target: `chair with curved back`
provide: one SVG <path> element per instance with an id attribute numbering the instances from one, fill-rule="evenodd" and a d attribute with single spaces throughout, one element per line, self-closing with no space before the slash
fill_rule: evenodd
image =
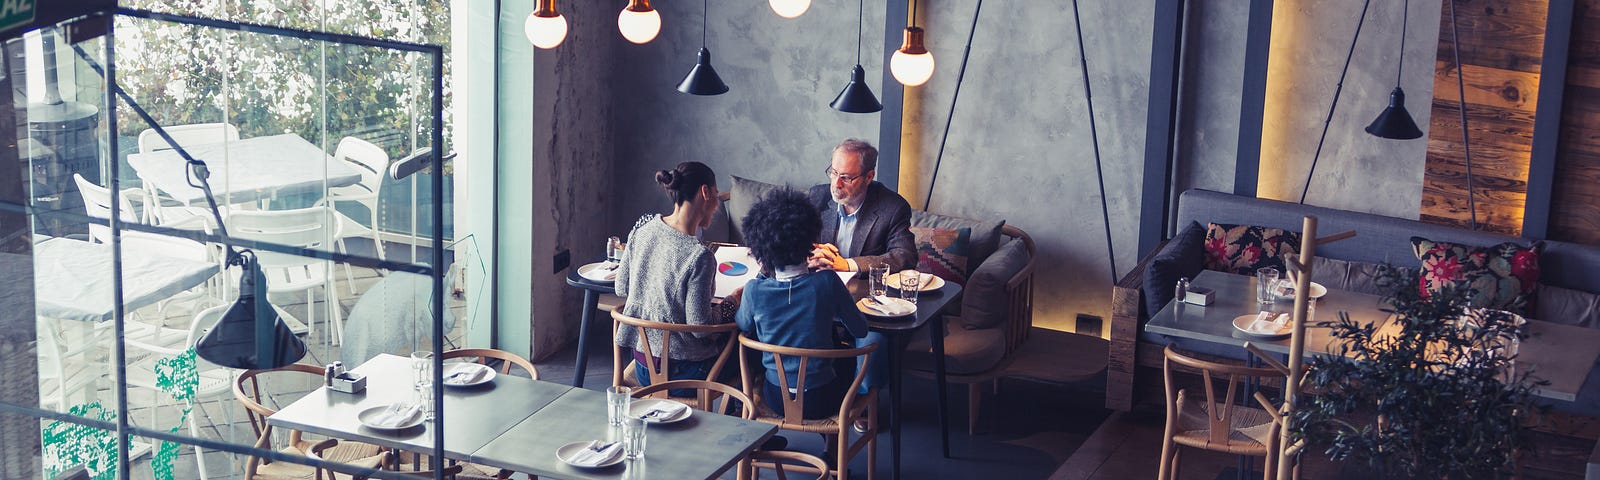
<path id="1" fill-rule="evenodd" d="M 476 358 L 476 363 L 488 365 L 491 359 L 501 361 L 498 373 L 503 374 L 510 373 L 510 366 L 515 365 L 520 367 L 534 380 L 538 380 L 539 376 L 536 367 L 532 362 L 517 354 L 497 349 L 469 348 L 447 350 L 441 356 L 443 360 L 458 358 Z"/>
<path id="2" fill-rule="evenodd" d="M 378 211 L 381 186 L 390 163 L 390 158 L 383 148 L 364 140 L 353 137 L 344 137 L 337 146 L 333 155 L 336 160 L 341 161 L 360 174 L 360 181 L 356 184 L 328 189 L 326 200 L 332 205 L 341 202 L 352 202 L 360 204 L 368 210 L 370 222 L 364 225 L 341 213 L 336 215 L 341 225 L 341 235 L 337 241 L 339 252 L 346 252 L 344 239 L 351 237 L 370 237 L 373 242 L 378 260 L 385 260 L 385 252 L 378 233 Z M 346 263 L 345 272 L 352 296 L 356 293 L 351 267 Z"/>
<path id="3" fill-rule="evenodd" d="M 1239 384 L 1254 379 L 1265 385 L 1274 380 L 1280 389 L 1287 373 L 1268 357 L 1263 357 L 1271 367 L 1251 367 L 1207 361 L 1182 354 L 1169 345 L 1164 350 L 1164 373 L 1166 396 L 1166 418 L 1161 455 L 1159 480 L 1179 479 L 1180 447 L 1190 447 L 1236 455 L 1260 456 L 1265 458 L 1265 478 L 1271 479 L 1277 473 L 1273 462 L 1279 441 L 1279 417 L 1273 412 L 1277 410 L 1260 391 L 1253 397 L 1264 409 L 1235 405 Z M 1180 367 L 1199 371 L 1205 396 L 1203 400 L 1191 397 L 1186 389 L 1180 389 L 1174 382 L 1174 369 Z M 1214 384 L 1216 379 L 1224 376 L 1227 383 L 1225 394 L 1220 396 Z"/>
<path id="4" fill-rule="evenodd" d="M 162 126 L 163 130 L 179 145 L 188 150 L 191 146 L 239 140 L 240 134 L 237 127 L 228 123 L 202 123 L 181 125 Z M 152 183 L 141 177 L 147 220 L 175 220 L 167 216 L 179 216 L 183 217 L 210 214 L 206 209 L 190 207 L 174 199 L 161 195 Z M 141 154 L 174 149 L 173 144 L 166 141 L 153 129 L 145 129 L 138 135 L 137 142 Z"/>
<path id="5" fill-rule="evenodd" d="M 816 456 L 800 452 L 781 450 L 774 451 L 762 450 L 755 450 L 747 458 L 753 462 L 761 462 L 774 470 L 779 480 L 788 480 L 787 469 L 791 469 L 797 466 L 808 472 L 815 471 L 819 473 L 815 480 L 827 480 L 831 476 L 826 460 Z M 752 471 L 748 478 L 754 480 L 759 479 L 759 471 Z"/>
<path id="6" fill-rule="evenodd" d="M 670 390 L 696 390 L 708 394 L 697 394 L 704 402 L 689 406 L 694 409 L 725 415 L 736 416 L 746 419 L 754 419 L 755 411 L 750 399 L 737 388 L 717 382 L 701 380 L 670 380 L 635 389 L 631 394 L 634 398 L 657 396 L 660 392 Z M 734 414 L 729 412 L 733 407 L 735 401 L 741 406 L 739 414 Z"/>
<path id="7" fill-rule="evenodd" d="M 648 333 L 652 330 L 660 331 L 662 339 L 670 339 L 679 335 L 701 335 L 719 333 L 726 334 L 727 341 L 704 380 L 715 382 L 734 350 L 735 338 L 738 334 L 738 326 L 733 323 L 710 325 L 693 325 L 662 322 L 632 317 L 622 313 L 625 303 L 612 309 L 614 339 L 625 328 L 635 328 L 639 338 L 649 339 Z M 655 351 L 648 340 L 640 343 L 643 347 L 641 353 L 647 358 L 655 358 L 653 365 L 645 365 L 650 385 L 666 382 L 670 371 L 672 341 L 664 341 L 659 352 Z M 633 349 L 613 343 L 614 356 L 613 375 L 613 385 L 636 387 L 642 383 L 632 376 L 636 370 L 633 366 L 636 361 L 631 353 Z M 653 390 L 658 397 L 671 398 L 666 390 Z M 704 405 L 710 400 L 702 397 L 697 403 Z M 701 395 L 709 395 L 709 391 L 702 391 Z M 689 404 L 688 399 L 676 399 Z"/>
<path id="8" fill-rule="evenodd" d="M 832 349 L 809 349 L 768 344 L 739 334 L 739 354 L 744 392 L 755 406 L 755 420 L 774 424 L 783 430 L 817 433 L 826 437 L 830 456 L 834 456 L 834 469 L 830 472 L 840 480 L 847 480 L 849 460 L 864 449 L 867 456 L 868 479 L 875 478 L 876 462 L 876 442 L 878 430 L 878 389 L 870 388 L 864 395 L 858 392 L 871 365 L 870 355 L 879 345 L 871 344 L 864 347 Z M 858 367 L 836 415 L 822 419 L 805 419 L 803 415 L 808 369 L 812 359 L 831 361 L 844 358 L 858 358 Z M 762 391 L 766 382 L 761 355 L 748 355 L 747 350 L 773 355 L 775 365 L 786 365 L 785 358 L 798 360 L 794 392 L 784 394 L 782 412 L 773 412 L 763 400 Z M 866 419 L 865 431 L 853 445 L 850 441 L 850 430 L 857 419 Z M 776 373 L 781 384 L 791 383 L 787 372 L 780 369 Z"/>
<path id="9" fill-rule="evenodd" d="M 277 411 L 261 402 L 270 392 L 263 391 L 261 377 L 270 373 L 281 380 L 276 374 L 291 376 L 303 374 L 311 377 L 298 377 L 302 380 L 320 384 L 324 373 L 323 367 L 297 363 L 276 369 L 260 370 L 246 370 L 234 378 L 232 391 L 235 398 L 245 409 L 253 431 L 258 439 L 256 447 L 267 448 L 271 445 L 272 426 L 265 420 Z M 282 451 L 287 454 L 296 455 L 315 454 L 324 460 L 349 464 L 361 467 L 376 468 L 388 463 L 388 453 L 379 446 L 351 441 L 339 442 L 331 439 L 315 443 L 304 440 L 300 431 L 290 430 L 288 445 Z M 323 478 L 317 469 L 301 465 L 270 461 L 252 456 L 246 465 L 246 479 L 278 479 Z"/>

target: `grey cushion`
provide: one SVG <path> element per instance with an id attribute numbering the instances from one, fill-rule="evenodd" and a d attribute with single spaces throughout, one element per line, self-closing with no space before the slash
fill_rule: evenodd
<path id="1" fill-rule="evenodd" d="M 961 324 L 968 328 L 975 328 L 979 329 L 997 327 L 1003 323 L 1009 310 L 1009 298 L 1006 292 L 1006 283 L 1029 262 L 1029 258 L 1024 243 L 1020 241 L 1010 241 L 974 270 L 965 287 L 961 305 Z"/>
<path id="2" fill-rule="evenodd" d="M 733 240 L 737 243 L 743 243 L 742 220 L 748 214 L 752 206 L 773 191 L 786 188 L 782 186 L 744 178 L 737 176 L 732 176 L 732 186 L 727 208 L 729 217 L 732 221 L 734 232 L 739 236 Z"/>
<path id="3" fill-rule="evenodd" d="M 1535 313 L 1533 318 L 1557 323 L 1594 328 L 1600 328 L 1600 295 L 1578 290 L 1569 289 L 1548 285 L 1539 285 L 1536 291 Z"/>
<path id="4" fill-rule="evenodd" d="M 949 318 L 946 325 L 945 347 L 946 366 L 947 374 L 975 374 L 985 372 L 998 364 L 1004 355 L 1005 341 L 1003 330 L 999 328 L 967 329 L 961 327 L 959 319 Z M 933 358 L 930 341 L 927 335 L 914 335 L 905 355 L 907 366 L 914 369 L 926 371 L 933 371 Z"/>
<path id="5" fill-rule="evenodd" d="M 1145 319 L 1152 313 L 1158 311 L 1174 298 L 1176 282 L 1182 278 L 1194 278 L 1204 267 L 1204 244 L 1207 228 L 1195 222 L 1191 222 L 1171 239 L 1161 251 L 1152 259 L 1143 272 L 1143 297 L 1145 304 Z"/>
<path id="6" fill-rule="evenodd" d="M 1323 285 L 1328 288 L 1383 296 L 1388 293 L 1378 286 L 1376 281 L 1384 266 L 1379 264 L 1347 261 L 1318 256 L 1314 260 L 1312 280 Z"/>
<path id="7" fill-rule="evenodd" d="M 991 221 L 982 221 L 942 215 L 915 210 L 913 210 L 911 226 L 957 230 L 961 228 L 971 228 L 971 235 L 969 244 L 971 253 L 968 257 L 968 265 L 981 265 L 987 258 L 998 250 L 1002 236 L 1001 231 L 1005 220 Z"/>

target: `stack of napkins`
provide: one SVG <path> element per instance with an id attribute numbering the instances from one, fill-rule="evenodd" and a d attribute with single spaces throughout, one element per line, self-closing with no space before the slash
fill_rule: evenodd
<path id="1" fill-rule="evenodd" d="M 1245 329 L 1249 333 L 1267 335 L 1277 334 L 1287 322 L 1290 317 L 1288 313 L 1282 313 L 1278 314 L 1274 317 L 1272 312 L 1262 311 L 1256 317 Z"/>
<path id="2" fill-rule="evenodd" d="M 575 466 L 594 467 L 606 463 L 616 458 L 621 452 L 621 442 L 603 442 L 595 440 L 566 460 Z"/>
<path id="3" fill-rule="evenodd" d="M 447 373 L 443 383 L 450 385 L 467 385 L 477 383 L 487 375 L 489 371 L 489 367 L 474 363 L 457 363 Z"/>
<path id="4" fill-rule="evenodd" d="M 420 405 L 415 403 L 396 403 L 390 405 L 388 408 L 375 417 L 370 420 L 371 425 L 382 428 L 397 428 L 412 423 L 421 411 Z"/>

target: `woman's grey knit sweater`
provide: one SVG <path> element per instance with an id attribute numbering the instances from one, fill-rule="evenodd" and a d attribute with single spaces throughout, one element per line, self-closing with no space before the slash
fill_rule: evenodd
<path id="1" fill-rule="evenodd" d="M 616 294 L 626 298 L 623 314 L 637 318 L 679 324 L 711 324 L 722 322 L 712 305 L 716 262 L 712 253 L 693 236 L 685 234 L 671 227 L 656 214 L 642 216 L 630 232 L 615 282 Z M 674 333 L 672 348 L 668 356 L 675 360 L 707 360 L 718 355 L 724 341 L 714 334 L 702 335 Z M 628 328 L 620 331 L 614 340 L 617 345 L 639 349 L 636 329 Z M 661 355 L 661 331 L 651 329 L 648 333 L 651 351 Z"/>

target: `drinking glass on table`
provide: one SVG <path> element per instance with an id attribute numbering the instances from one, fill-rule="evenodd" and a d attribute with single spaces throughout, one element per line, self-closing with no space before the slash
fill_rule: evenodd
<path id="1" fill-rule="evenodd" d="M 620 262 L 620 256 L 624 247 L 620 237 L 612 236 L 607 239 L 606 256 L 608 262 L 615 264 Z"/>
<path id="2" fill-rule="evenodd" d="M 876 298 L 886 297 L 888 288 L 887 283 L 887 278 L 890 268 L 886 263 L 879 263 L 871 266 L 869 272 L 869 295 Z"/>
<path id="3" fill-rule="evenodd" d="M 627 416 L 632 397 L 630 388 L 625 386 L 614 386 L 606 388 L 607 413 L 607 420 L 609 425 L 614 426 L 622 425 L 623 418 Z"/>
<path id="4" fill-rule="evenodd" d="M 622 427 L 624 451 L 628 459 L 637 459 L 644 456 L 646 444 L 646 431 L 649 423 L 640 417 L 631 415 L 624 415 L 622 419 Z"/>
<path id="5" fill-rule="evenodd" d="M 921 286 L 922 274 L 914 270 L 904 270 L 899 273 L 899 289 L 901 293 L 901 298 L 910 302 L 916 305 L 919 290 Z"/>
<path id="6" fill-rule="evenodd" d="M 1279 279 L 1280 273 L 1276 268 L 1268 267 L 1256 270 L 1257 282 L 1257 302 L 1264 305 L 1273 303 L 1274 299 L 1274 287 L 1276 287 Z"/>
<path id="7" fill-rule="evenodd" d="M 434 416 L 432 389 L 434 377 L 432 352 L 424 351 L 419 351 L 411 353 L 414 390 L 417 392 L 417 401 L 426 419 L 432 420 Z"/>

